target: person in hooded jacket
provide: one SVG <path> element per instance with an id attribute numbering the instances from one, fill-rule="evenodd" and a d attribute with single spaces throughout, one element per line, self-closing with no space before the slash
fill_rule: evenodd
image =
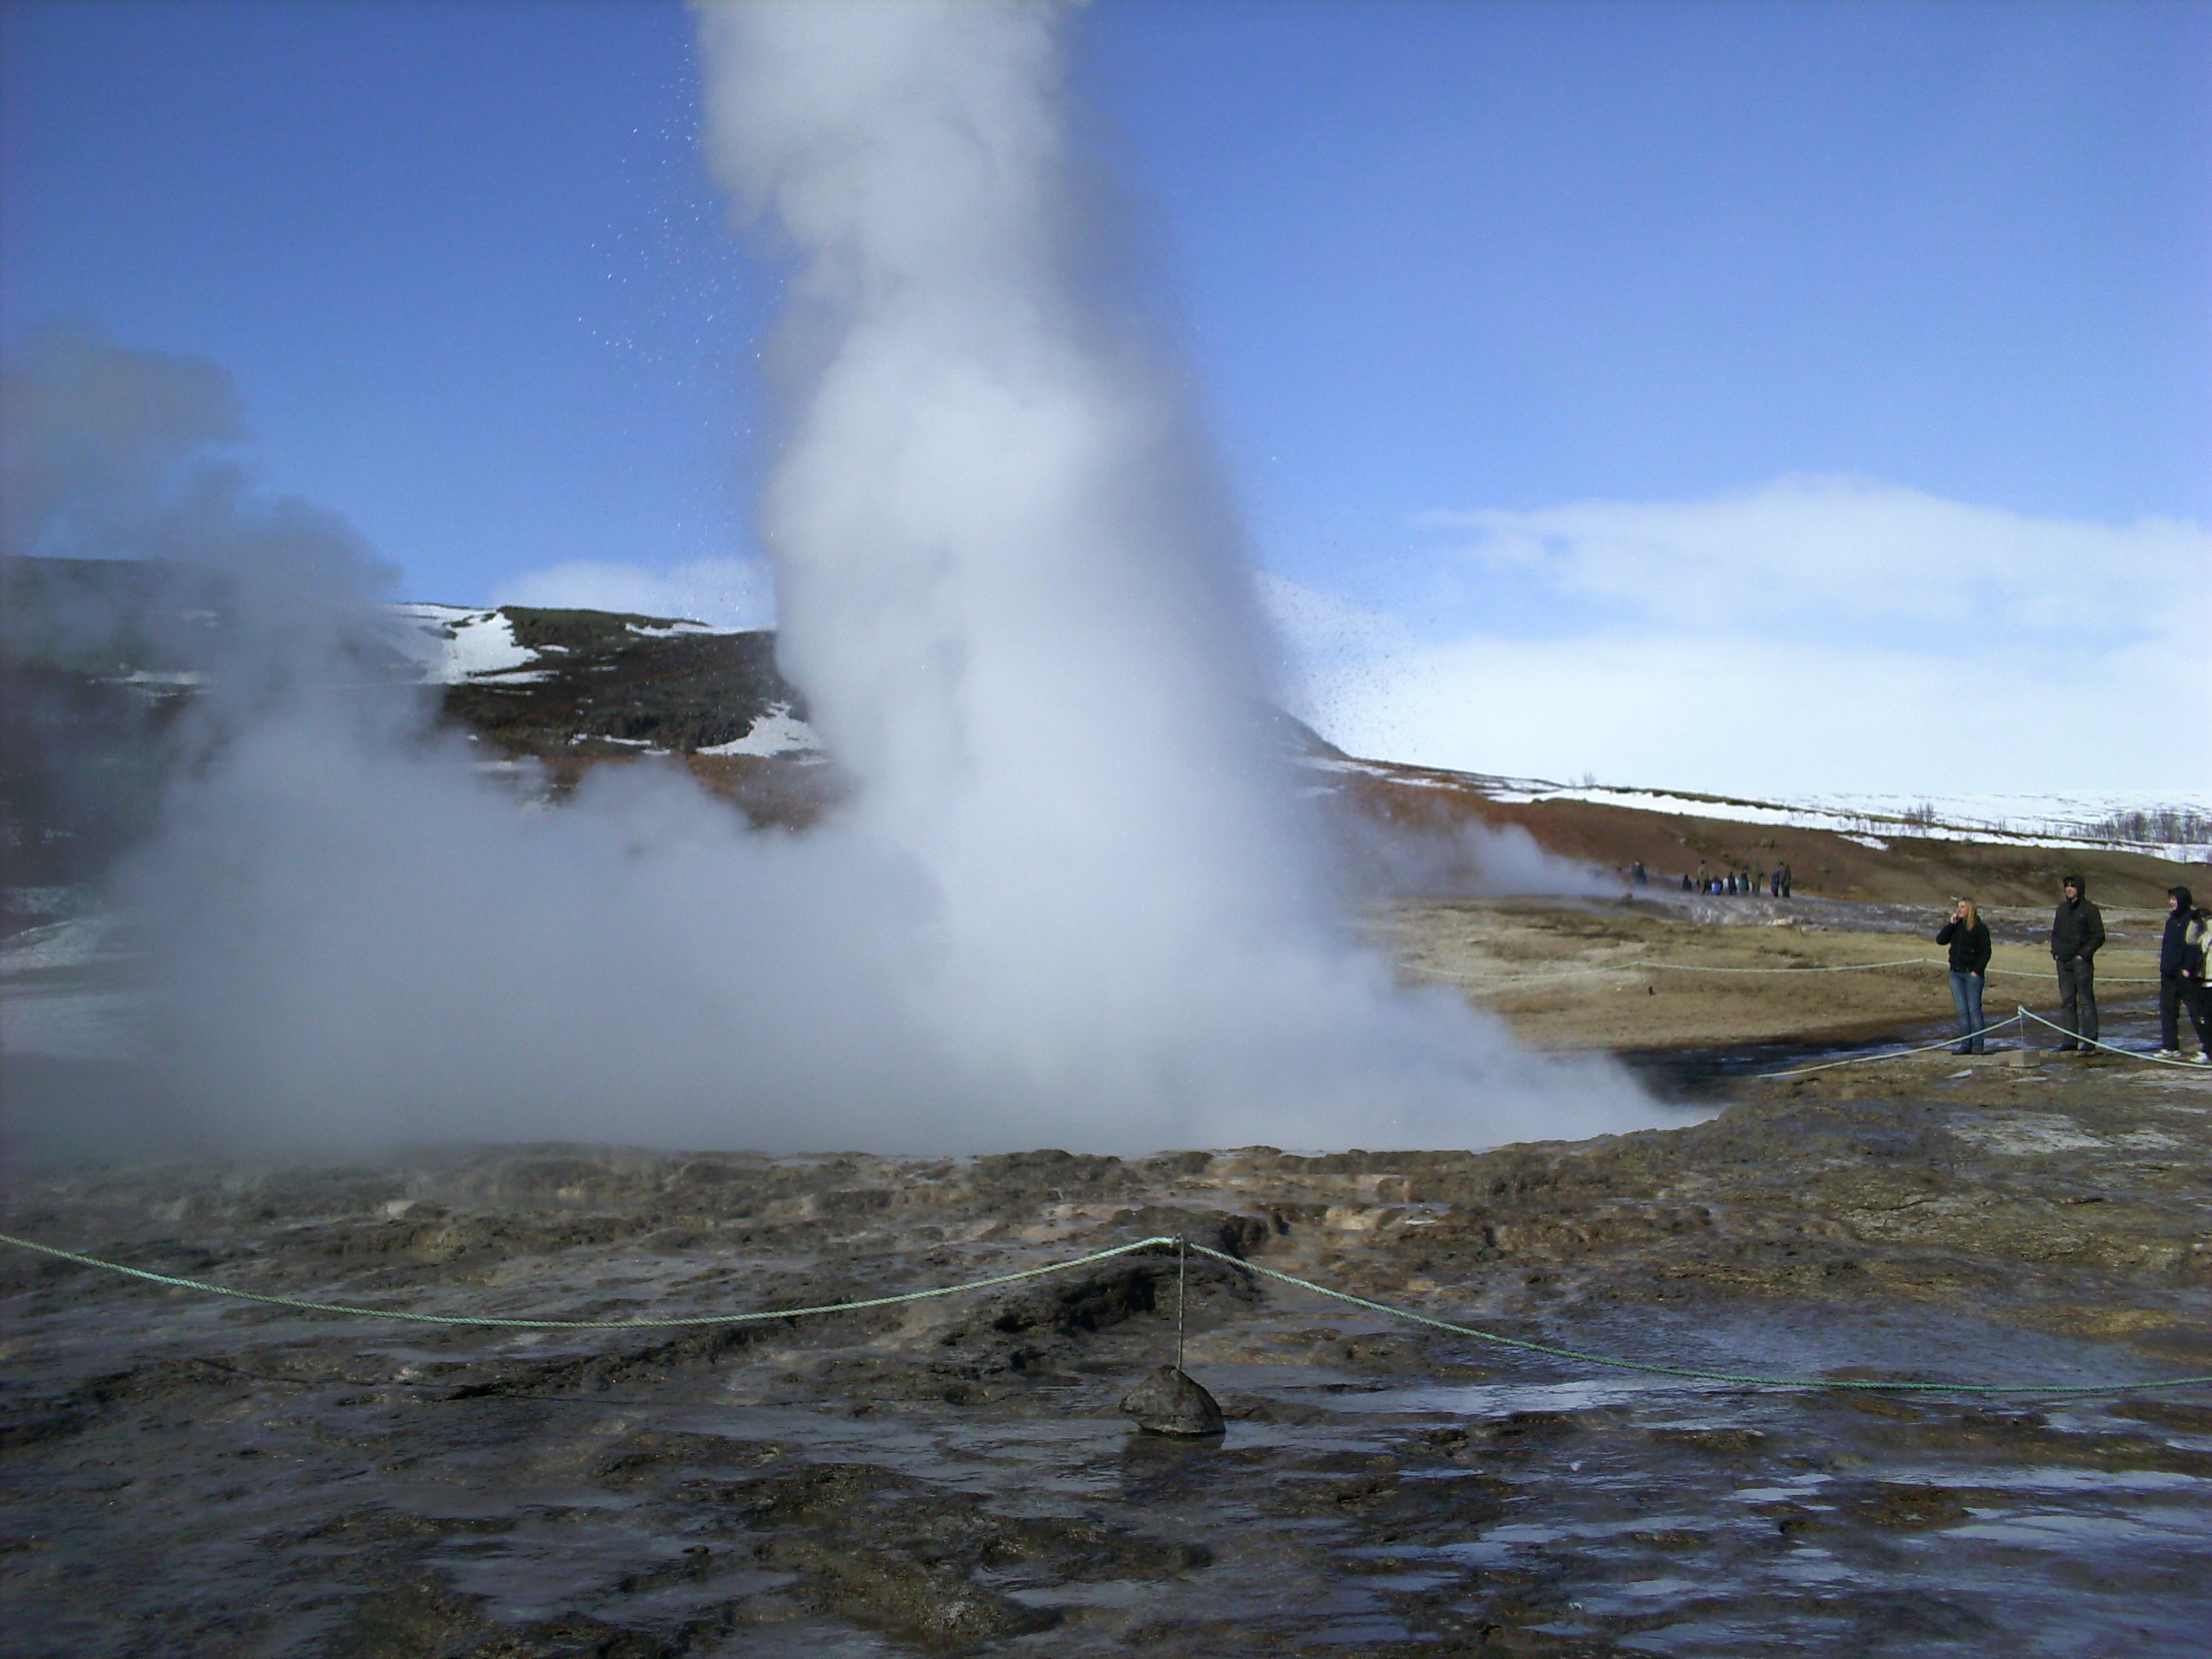
<path id="1" fill-rule="evenodd" d="M 2067 1039 L 2056 1046 L 2061 1052 L 2086 1048 L 2096 1043 L 2100 1028 L 2094 988 L 2094 956 L 2106 941 L 2100 908 L 2087 898 L 2084 880 L 2076 873 L 2063 877 L 2062 900 L 2055 912 L 2049 948 L 2056 964 L 2061 995 L 2061 1023 Z"/>
<path id="2" fill-rule="evenodd" d="M 2185 988 L 2193 987 L 2195 1000 L 2190 1016 L 2198 1038 L 2199 1051 L 2195 1058 L 2198 1065 L 2212 1065 L 2212 1039 L 2208 1039 L 2208 1025 L 2212 1025 L 2212 913 L 2198 906 L 2184 934 L 2185 962 L 2183 978 Z"/>
<path id="3" fill-rule="evenodd" d="M 2212 1043 L 2207 1040 L 2208 1008 L 2205 990 L 2206 913 L 2196 907 L 2190 888 L 2178 885 L 2169 889 L 2169 914 L 2161 941 L 2159 974 L 2160 1058 L 2178 1058 L 2178 1014 L 2186 1007 L 2199 1044 L 2200 1061 L 2212 1064 Z"/>
<path id="4" fill-rule="evenodd" d="M 1955 1052 L 1962 1055 L 1985 1053 L 1982 1002 L 1986 976 L 1992 955 L 1992 939 L 1987 926 L 1979 918 L 1977 906 L 1970 899 L 1957 899 L 1950 918 L 1935 937 L 1936 944 L 1948 945 L 1949 982 L 1960 1024 L 1961 1042 Z"/>

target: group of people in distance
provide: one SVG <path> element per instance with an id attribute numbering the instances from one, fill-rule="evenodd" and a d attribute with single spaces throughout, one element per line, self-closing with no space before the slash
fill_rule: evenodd
<path id="1" fill-rule="evenodd" d="M 2212 932 L 2212 918 L 2196 906 L 2190 888 L 2177 885 L 2168 890 L 2168 915 L 2161 943 L 2158 980 L 2161 1033 L 2158 1058 L 2179 1059 L 2178 1014 L 2186 1008 L 2197 1039 L 2196 1064 L 2212 1064 L 2212 1040 L 2207 1030 L 2212 1013 L 2206 986 L 2208 932 Z M 2070 874 L 2062 879 L 2062 899 L 2055 912 L 2049 943 L 2060 988 L 2061 1052 L 2088 1049 L 2099 1042 L 2099 1019 L 2094 994 L 2094 957 L 2106 938 L 2101 910 L 2087 896 L 2082 877 Z M 1948 947 L 1950 984 L 1959 1022 L 1961 1055 L 1985 1052 L 1982 992 L 1993 949 L 1989 931 L 1973 900 L 1961 898 L 1935 941 Z"/>
<path id="2" fill-rule="evenodd" d="M 1786 861 L 1770 870 L 1732 870 L 1717 874 L 1701 863 L 1694 879 L 1687 872 L 1681 878 L 1681 890 L 1716 895 L 1754 894 L 1764 889 L 1776 898 L 1789 898 L 1792 893 L 1792 874 Z"/>

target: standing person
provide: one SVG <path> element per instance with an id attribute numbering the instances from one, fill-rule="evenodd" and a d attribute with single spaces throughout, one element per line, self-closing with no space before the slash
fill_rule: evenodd
<path id="1" fill-rule="evenodd" d="M 2208 1026 L 2212 1026 L 2212 913 L 2196 907 L 2184 935 L 2185 950 L 2183 980 L 2184 1002 L 2189 1006 L 2198 1043 L 2197 1064 L 2212 1065 L 2212 1035 L 2208 1035 Z"/>
<path id="2" fill-rule="evenodd" d="M 1785 861 L 1781 867 L 1781 897 L 1787 898 L 1791 897 L 1793 876 L 1790 865 Z"/>
<path id="3" fill-rule="evenodd" d="M 2056 963 L 2061 997 L 2061 1022 L 2067 1039 L 2056 1046 L 2059 1052 L 2085 1049 L 2096 1042 L 2100 1027 L 2094 989 L 2094 956 L 2106 941 L 2100 908 L 2087 898 L 2082 877 L 2070 873 L 2062 879 L 2062 900 L 2055 912 L 2049 948 Z"/>
<path id="4" fill-rule="evenodd" d="M 1960 1054 L 1984 1054 L 1983 990 L 1992 953 L 1992 939 L 1986 925 L 1980 921 L 1975 904 L 1967 898 L 1957 900 L 1950 918 L 1935 938 L 1936 943 L 1949 947 L 1949 982 L 1960 1024 L 1961 1044 L 1955 1052 Z"/>
<path id="5" fill-rule="evenodd" d="M 2207 1009 L 2204 991 L 2206 922 L 2204 913 L 2195 907 L 2190 889 L 2177 885 L 2169 889 L 2170 912 L 2161 940 L 2159 974 L 2160 1058 L 2179 1058 L 2178 1014 L 2186 1006 L 2196 1035 L 2201 1053 L 2212 1057 L 2212 1042 L 2207 1042 Z"/>

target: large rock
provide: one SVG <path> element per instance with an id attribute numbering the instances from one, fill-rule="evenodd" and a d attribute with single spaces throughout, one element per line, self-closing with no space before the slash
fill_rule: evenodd
<path id="1" fill-rule="evenodd" d="M 1120 1408 L 1146 1431 L 1163 1434 L 1198 1437 L 1223 1434 L 1225 1426 L 1219 1407 L 1209 1392 L 1175 1365 L 1164 1365 L 1156 1370 L 1122 1400 Z"/>

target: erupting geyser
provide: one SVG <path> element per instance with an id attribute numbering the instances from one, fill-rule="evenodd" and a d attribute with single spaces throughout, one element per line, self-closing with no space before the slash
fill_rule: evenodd
<path id="1" fill-rule="evenodd" d="M 783 659 L 857 789 L 852 803 L 806 836 L 751 832 L 673 771 L 601 768 L 561 811 L 524 815 L 455 761 L 311 689 L 359 677 L 303 666 L 171 803 L 168 829 L 128 881 L 169 972 L 161 1020 L 167 1089 L 219 1137 L 244 1139 L 550 1138 L 771 1148 L 959 1152 L 1046 1145 L 1128 1152 L 1174 1146 L 1464 1146 L 1644 1125 L 1652 1109 L 1609 1063 L 1543 1061 L 1446 990 L 1408 991 L 1342 931 L 1262 719 L 1266 650 L 1236 524 L 1173 362 L 1116 284 L 1103 205 L 1069 146 L 1061 8 L 959 3 L 702 6 L 710 161 L 746 218 L 791 264 L 790 303 L 772 355 L 781 435 L 760 515 L 778 572 Z"/>
<path id="2" fill-rule="evenodd" d="M 1287 814 L 1279 759 L 1261 736 L 1262 634 L 1236 524 L 1180 383 L 1133 305 L 1116 304 L 1102 204 L 1068 153 L 1063 5 L 702 4 L 709 159 L 747 219 L 780 240 L 797 263 L 779 353 L 790 429 L 764 504 L 763 529 L 779 569 L 783 652 L 830 742 L 864 781 L 855 828 L 927 870 L 937 906 L 924 1000 L 934 1024 L 1027 1093 L 1117 1104 L 1144 1142 L 1217 1137 L 1342 1137 L 1362 1097 L 1383 1109 L 1366 1131 L 1463 1139 L 1471 1096 L 1454 1060 L 1505 1043 L 1456 1011 L 1414 1014 L 1318 912 L 1313 852 Z M 1409 1085 L 1428 1110 L 1390 1122 Z"/>

